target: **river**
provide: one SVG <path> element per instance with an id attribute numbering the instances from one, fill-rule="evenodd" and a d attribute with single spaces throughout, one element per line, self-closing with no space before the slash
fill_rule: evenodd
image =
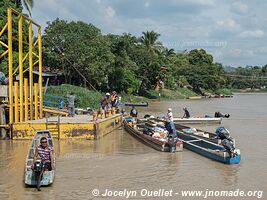
<path id="1" fill-rule="evenodd" d="M 51 186 L 42 188 L 42 192 L 38 192 L 33 188 L 26 188 L 23 183 L 23 173 L 26 156 L 30 141 L 0 141 L 0 199 L 8 199 L 29 200 L 38 198 L 43 199 L 126 199 L 126 197 L 94 197 L 92 193 L 93 189 L 98 189 L 102 195 L 108 188 L 114 195 L 114 191 L 137 191 L 137 195 L 132 195 L 129 199 L 182 199 L 180 192 L 184 190 L 215 191 L 232 191 L 241 190 L 245 192 L 254 191 L 264 191 L 261 196 L 259 192 L 253 197 L 210 197 L 206 199 L 260 199 L 267 199 L 267 135 L 266 131 L 267 113 L 267 94 L 235 94 L 233 98 L 193 100 L 181 100 L 169 102 L 151 102 L 149 108 L 138 108 L 140 116 L 150 113 L 156 116 L 166 113 L 168 106 L 172 108 L 175 116 L 181 116 L 183 107 L 187 106 L 192 116 L 214 115 L 215 110 L 231 114 L 230 119 L 223 119 L 223 125 L 231 131 L 231 135 L 236 139 L 237 147 L 241 149 L 242 159 L 240 165 L 225 165 L 208 159 L 186 150 L 180 153 L 162 153 L 144 145 L 126 133 L 123 129 L 119 129 L 97 141 L 81 140 L 67 140 L 55 141 L 55 149 L 57 157 L 57 167 L 55 183 Z M 155 191 L 161 189 L 172 190 L 178 194 L 167 197 L 150 197 L 148 193 L 141 197 L 140 192 L 144 189 Z M 214 131 L 217 126 L 209 126 L 204 129 Z M 184 197 L 184 199 L 204 199 L 200 197 Z"/>

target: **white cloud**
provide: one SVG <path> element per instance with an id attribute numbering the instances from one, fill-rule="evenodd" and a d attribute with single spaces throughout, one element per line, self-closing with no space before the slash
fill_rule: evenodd
<path id="1" fill-rule="evenodd" d="M 106 9 L 106 13 L 108 17 L 112 17 L 111 18 L 115 16 L 116 13 L 114 9 L 110 6 L 109 5 Z"/>
<path id="2" fill-rule="evenodd" d="M 83 21 L 87 23 L 91 23 L 102 30 L 102 34 L 122 34 L 123 32 L 130 33 L 138 37 L 144 31 L 153 30 L 161 34 L 159 40 L 172 48 L 179 50 L 183 49 L 180 44 L 194 44 L 187 49 L 200 48 L 205 48 L 208 52 L 213 54 L 217 61 L 227 65 L 243 65 L 252 64 L 263 65 L 267 63 L 266 52 L 267 40 L 258 39 L 265 37 L 267 30 L 267 23 L 266 25 L 267 14 L 266 10 L 267 2 L 260 0 L 247 1 L 241 0 L 228 0 L 224 1 L 214 0 L 170 0 L 166 1 L 162 0 L 96 0 L 81 0 L 77 1 L 69 0 L 46 0 L 44 1 L 38 1 L 33 8 L 32 12 L 34 20 L 39 23 L 45 28 L 47 21 L 52 21 L 57 18 L 69 21 Z M 223 44 L 227 44 L 227 48 L 215 45 L 205 45 L 207 40 L 207 44 L 214 44 L 223 40 Z M 244 38 L 248 38 L 244 43 Z M 245 57 L 249 55 L 249 60 Z"/>
<path id="3" fill-rule="evenodd" d="M 239 1 L 233 3 L 232 11 L 233 11 L 240 14 L 246 14 L 248 11 L 248 6 L 245 4 Z"/>
<path id="4" fill-rule="evenodd" d="M 239 34 L 239 37 L 242 38 L 261 38 L 265 35 L 264 31 L 260 30 L 256 30 L 252 31 L 248 30 L 246 31 L 244 31 Z"/>
<path id="5" fill-rule="evenodd" d="M 236 31 L 240 29 L 240 25 L 233 19 L 229 18 L 228 19 L 222 20 L 217 21 L 216 24 L 218 28 L 230 31 Z"/>

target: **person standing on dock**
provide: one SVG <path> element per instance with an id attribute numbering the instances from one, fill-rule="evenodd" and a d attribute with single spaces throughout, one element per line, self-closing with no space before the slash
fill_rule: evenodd
<path id="1" fill-rule="evenodd" d="M 117 107 L 119 102 L 117 93 L 115 92 L 117 91 L 113 91 L 111 97 L 111 106 L 116 108 Z"/>
<path id="2" fill-rule="evenodd" d="M 105 111 L 106 114 L 109 105 L 110 97 L 110 93 L 106 93 L 105 98 L 104 96 L 103 100 L 101 100 L 100 104 L 102 109 Z"/>
<path id="3" fill-rule="evenodd" d="M 190 114 L 187 108 L 185 107 L 182 109 L 184 110 L 184 114 L 182 118 L 190 118 Z"/>
<path id="4" fill-rule="evenodd" d="M 170 122 L 173 122 L 173 117 L 172 108 L 168 108 L 167 115 L 166 116 L 166 120 Z"/>
<path id="5" fill-rule="evenodd" d="M 75 116 L 75 105 L 74 100 L 75 102 L 75 97 L 71 91 L 70 95 L 67 95 L 68 103 L 68 111 L 70 116 L 73 117 Z"/>

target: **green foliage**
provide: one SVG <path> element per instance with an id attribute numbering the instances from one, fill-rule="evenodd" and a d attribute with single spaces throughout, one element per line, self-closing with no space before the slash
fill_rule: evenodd
<path id="1" fill-rule="evenodd" d="M 44 58 L 44 64 L 54 68 L 58 68 L 64 72 L 65 80 L 68 83 L 82 84 L 84 81 L 77 71 L 78 70 L 94 87 L 99 88 L 104 84 L 106 84 L 108 74 L 112 71 L 111 67 L 114 62 L 114 56 L 110 50 L 110 44 L 108 38 L 102 36 L 100 30 L 93 25 L 82 22 L 69 22 L 57 19 L 51 23 L 48 23 L 48 27 L 46 28 L 43 36 Z"/>
<path id="2" fill-rule="evenodd" d="M 267 65 L 266 65 L 262 67 L 257 66 L 253 66 L 241 67 L 236 68 L 235 70 L 227 73 L 229 75 L 230 75 L 227 81 L 228 83 L 229 86 L 230 84 L 232 88 L 241 89 L 252 88 L 259 88 L 266 87 L 267 83 L 267 75 L 266 68 L 267 70 Z"/>
<path id="3" fill-rule="evenodd" d="M 222 89 L 217 89 L 214 93 L 218 95 L 232 95 L 233 94 L 231 89 L 225 88 L 220 88 Z"/>
<path id="4" fill-rule="evenodd" d="M 66 84 L 62 84 L 64 85 L 56 86 L 52 86 L 48 87 L 47 94 L 66 97 L 68 94 L 73 93 L 74 96 L 75 94 L 75 103 L 76 107 L 83 108 L 90 107 L 95 109 L 99 107 L 99 104 L 104 95 L 99 92 L 92 91 L 85 88 L 80 87 Z"/>
<path id="5" fill-rule="evenodd" d="M 114 90 L 119 91 L 123 91 L 127 93 L 127 94 L 131 94 L 136 93 L 139 87 L 139 82 L 135 77 L 135 76 L 134 72 L 129 69 L 125 68 L 118 68 L 114 70 L 114 71 L 110 76 L 110 84 Z"/>
<path id="6" fill-rule="evenodd" d="M 57 86 L 52 86 L 48 87 L 47 94 L 51 94 L 52 95 L 65 97 L 72 92 L 74 96 L 75 94 L 75 106 L 81 108 L 85 108 L 89 107 L 95 109 L 99 108 L 100 104 L 100 102 L 103 98 L 104 97 L 104 93 L 97 92 L 81 87 L 72 85 L 64 84 L 63 85 Z M 132 102 L 137 103 L 147 101 L 147 99 L 140 97 L 135 96 L 122 92 L 124 93 L 118 94 L 121 98 L 122 102 Z"/>
<path id="7" fill-rule="evenodd" d="M 141 95 L 147 97 L 145 98 L 153 99 L 170 100 L 185 99 L 191 96 L 196 96 L 196 93 L 195 93 L 189 89 L 185 88 L 178 88 L 174 90 L 166 89 L 162 89 L 158 91 L 154 90 L 146 90 L 142 91 Z"/>
<path id="8" fill-rule="evenodd" d="M 18 12 L 22 12 L 22 2 L 21 0 L 16 0 L 12 1 L 8 0 L 1 0 L 0 3 L 0 31 L 1 31 L 3 27 L 7 22 L 7 11 L 9 7 L 14 9 L 18 11 Z M 19 66 L 18 65 L 18 22 L 17 17 L 13 16 L 12 21 L 12 30 L 13 34 L 12 35 L 13 39 L 12 43 L 13 57 L 13 67 Z M 26 44 L 28 43 L 28 23 L 24 20 L 22 20 L 22 24 L 23 34 L 22 39 L 24 52 L 28 51 L 28 45 L 24 45 Z M 7 55 L 0 59 L 0 71 L 1 71 L 6 74 L 8 73 L 7 68 L 8 70 L 8 54 L 5 54 Z M 1 41 L 5 43 L 6 44 L 8 44 L 7 28 L 6 30 L 1 37 Z M 8 48 L 6 48 L 1 45 L 0 52 L 1 55 Z M 26 67 L 28 65 L 27 60 L 24 62 Z M 23 1 L 23 2 L 24 3 L 27 0 Z"/>

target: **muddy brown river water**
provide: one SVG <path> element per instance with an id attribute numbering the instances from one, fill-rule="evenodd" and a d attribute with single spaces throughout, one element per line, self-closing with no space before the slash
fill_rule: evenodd
<path id="1" fill-rule="evenodd" d="M 149 113 L 157 116 L 165 113 L 168 107 L 172 107 L 175 116 L 182 116 L 182 107 L 187 106 L 192 116 L 214 115 L 215 110 L 231 114 L 230 119 L 223 119 L 223 125 L 231 131 L 231 135 L 236 139 L 237 147 L 241 149 L 242 156 L 240 165 L 225 165 L 205 158 L 187 150 L 177 154 L 162 153 L 144 145 L 132 137 L 122 129 L 117 130 L 98 141 L 78 140 L 67 140 L 55 141 L 55 148 L 57 159 L 56 179 L 53 185 L 49 187 L 43 187 L 41 192 L 37 192 L 34 188 L 26 188 L 23 183 L 23 173 L 25 159 L 30 141 L 0 141 L 0 199 L 16 199 L 20 200 L 29 199 L 67 199 L 127 199 L 127 191 L 130 199 L 204 199 L 204 197 L 182 197 L 181 191 L 244 191 L 247 196 L 218 197 L 210 196 L 206 199 L 267 199 L 267 112 L 267 94 L 235 94 L 234 98 L 224 99 L 183 100 L 168 102 L 151 102 L 149 108 L 139 108 L 140 116 Z M 215 131 L 216 126 L 206 126 L 201 129 Z M 93 196 L 94 189 L 99 190 L 100 196 Z M 112 196 L 105 197 L 106 190 Z M 166 195 L 172 190 L 172 195 Z M 117 196 L 121 191 L 121 197 Z M 165 196 L 159 196 L 164 192 Z M 255 195 L 251 196 L 254 191 Z"/>

